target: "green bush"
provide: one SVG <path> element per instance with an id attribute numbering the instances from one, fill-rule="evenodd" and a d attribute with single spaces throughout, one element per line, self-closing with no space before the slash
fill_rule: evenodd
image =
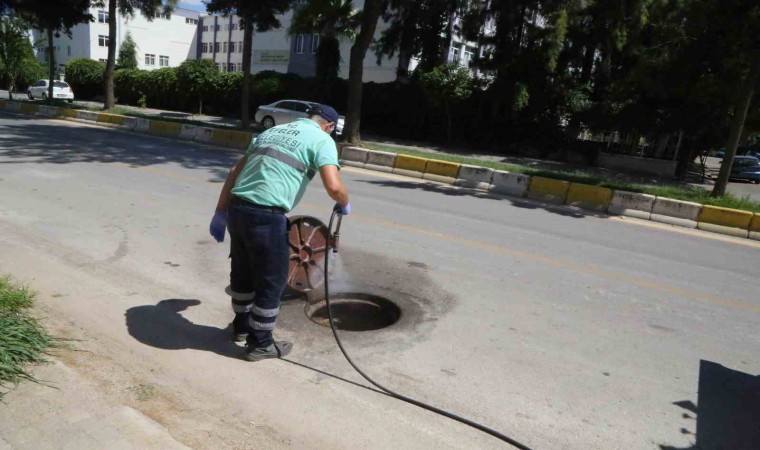
<path id="1" fill-rule="evenodd" d="M 74 58 L 66 64 L 66 81 L 71 87 L 77 98 L 88 100 L 100 95 L 104 95 L 103 76 L 106 67 L 104 63 L 85 58 Z"/>

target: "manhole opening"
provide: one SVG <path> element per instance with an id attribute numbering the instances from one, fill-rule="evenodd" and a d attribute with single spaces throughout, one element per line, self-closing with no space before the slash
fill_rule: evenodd
<path id="1" fill-rule="evenodd" d="M 373 295 L 358 293 L 341 293 L 331 295 L 330 303 L 334 323 L 337 329 L 347 331 L 371 331 L 389 327 L 398 321 L 401 316 L 401 310 L 395 303 L 385 298 Z M 305 312 L 308 318 L 316 324 L 326 327 L 330 326 L 326 302 L 324 300 L 313 304 L 307 304 Z"/>

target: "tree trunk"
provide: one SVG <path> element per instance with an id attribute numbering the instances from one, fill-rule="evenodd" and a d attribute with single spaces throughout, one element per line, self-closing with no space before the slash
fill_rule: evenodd
<path id="1" fill-rule="evenodd" d="M 55 50 L 53 46 L 53 32 L 52 28 L 47 30 L 48 38 L 48 48 L 49 70 L 49 77 L 48 96 L 47 103 L 52 105 L 53 97 L 53 92 L 55 72 Z"/>
<path id="2" fill-rule="evenodd" d="M 9 100 L 13 100 L 12 93 L 13 92 L 15 91 L 15 77 L 13 77 L 12 79 L 11 77 L 10 83 L 8 89 L 8 96 Z"/>
<path id="3" fill-rule="evenodd" d="M 250 85 L 252 41 L 253 37 L 253 20 L 250 18 L 244 18 L 243 64 L 243 77 L 242 94 L 241 117 L 241 123 L 243 128 L 247 130 L 250 125 L 249 108 Z"/>
<path id="4" fill-rule="evenodd" d="M 117 0 L 109 0 L 108 5 L 108 23 L 109 35 L 108 52 L 106 68 L 103 77 L 105 97 L 103 110 L 109 110 L 115 106 L 114 91 L 114 77 L 116 50 L 116 20 L 117 22 L 116 6 Z"/>
<path id="5" fill-rule="evenodd" d="M 734 116 L 731 121 L 729 137 L 723 161 L 720 170 L 719 175 L 711 195 L 714 197 L 720 197 L 724 195 L 740 139 L 757 82 L 760 75 L 760 61 L 755 61 L 750 71 L 743 81 L 734 109 Z"/>
<path id="6" fill-rule="evenodd" d="M 366 0 L 361 20 L 361 28 L 351 49 L 350 55 L 348 91 L 346 119 L 343 133 L 347 142 L 353 144 L 361 144 L 360 123 L 363 82 L 363 65 L 367 50 L 374 36 L 378 20 L 383 10 L 383 0 Z"/>

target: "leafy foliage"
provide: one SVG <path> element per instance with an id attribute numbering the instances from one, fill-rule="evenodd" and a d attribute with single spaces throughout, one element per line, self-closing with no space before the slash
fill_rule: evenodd
<path id="1" fill-rule="evenodd" d="M 137 46 L 132 38 L 131 33 L 127 32 L 119 50 L 118 59 L 116 63 L 116 69 L 138 69 L 137 52 Z"/>

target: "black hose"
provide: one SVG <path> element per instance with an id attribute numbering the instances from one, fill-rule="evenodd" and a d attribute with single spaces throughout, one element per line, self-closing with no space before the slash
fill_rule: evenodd
<path id="1" fill-rule="evenodd" d="M 329 260 L 331 251 L 325 251 L 324 276 L 324 287 L 325 299 L 328 315 L 329 323 L 336 342 L 344 356 L 351 366 L 365 379 L 380 390 L 393 397 L 459 422 L 486 433 L 514 446 L 516 448 L 524 450 L 531 450 L 529 447 L 499 432 L 480 424 L 454 414 L 397 393 L 379 384 L 362 371 L 352 360 L 344 348 L 335 327 L 330 306 L 329 285 Z M 328 226 L 328 236 L 332 236 L 332 231 L 334 220 L 338 212 L 333 210 Z"/>

